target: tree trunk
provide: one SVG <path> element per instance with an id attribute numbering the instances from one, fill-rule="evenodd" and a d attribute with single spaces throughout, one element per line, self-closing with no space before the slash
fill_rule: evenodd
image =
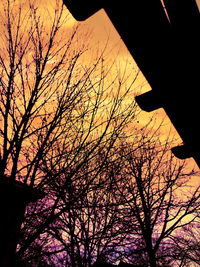
<path id="1" fill-rule="evenodd" d="M 157 263 L 156 265 L 156 260 L 155 253 L 153 249 L 152 242 L 151 231 L 147 231 L 145 235 L 145 239 L 147 252 L 148 253 L 149 263 L 150 267 L 156 267 Z"/>
<path id="2" fill-rule="evenodd" d="M 154 251 L 148 253 L 149 259 L 149 261 L 150 267 L 156 267 L 157 265 L 156 264 L 155 253 L 152 252 Z"/>

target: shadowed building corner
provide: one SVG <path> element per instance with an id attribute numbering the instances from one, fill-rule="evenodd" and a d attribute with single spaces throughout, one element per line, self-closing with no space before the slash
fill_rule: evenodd
<path id="1" fill-rule="evenodd" d="M 1 235 L 0 250 L 0 266 L 2 267 L 6 266 L 7 267 L 11 267 L 15 266 L 15 257 L 16 249 L 19 238 L 20 230 L 22 222 L 24 217 L 25 209 L 28 203 L 34 202 L 43 197 L 42 193 L 33 189 L 28 186 L 17 181 L 12 182 L 8 177 L 1 177 L 0 182 L 0 200 L 1 220 L 0 237 Z"/>

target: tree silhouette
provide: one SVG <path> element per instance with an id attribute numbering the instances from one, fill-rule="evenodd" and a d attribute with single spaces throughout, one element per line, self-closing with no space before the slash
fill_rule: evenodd
<path id="1" fill-rule="evenodd" d="M 33 232 L 29 232 L 23 247 L 18 250 L 18 255 L 22 254 L 36 238 L 45 231 L 45 229 L 65 212 L 67 207 L 62 204 L 65 199 L 64 194 L 70 190 L 71 184 L 77 179 L 80 187 L 73 191 L 73 196 L 70 200 L 71 205 L 84 195 L 93 178 L 84 183 L 80 182 L 80 178 L 86 165 L 98 154 L 99 149 L 106 151 L 99 164 L 99 169 L 103 166 L 111 148 L 119 137 L 123 128 L 134 116 L 136 110 L 134 101 L 125 105 L 125 100 L 131 92 L 132 82 L 128 85 L 123 77 L 116 72 L 111 82 L 106 82 L 113 64 L 110 64 L 107 68 L 104 56 L 104 49 L 89 59 L 87 54 L 89 41 L 86 41 L 89 35 L 81 36 L 79 25 L 75 25 L 72 30 L 66 31 L 64 26 L 67 19 L 62 2 L 57 0 L 53 12 L 45 8 L 46 16 L 41 15 L 41 10 L 37 7 L 36 3 L 28 2 L 22 6 L 10 0 L 2 1 L 2 17 L 3 21 L 1 39 L 0 62 L 1 69 L 0 88 L 0 111 L 1 115 L 0 132 L 0 176 L 6 184 L 17 189 L 20 184 L 22 201 L 18 203 L 14 201 L 18 194 L 11 196 L 8 189 L 5 194 L 9 196 L 9 201 L 2 202 L 4 217 L 8 217 L 10 226 L 5 221 L 1 229 L 6 233 L 12 228 L 14 232 L 18 232 L 21 221 L 15 230 L 16 218 L 11 218 L 12 210 L 20 209 L 16 217 L 20 217 L 22 222 L 24 210 L 27 203 L 41 197 L 48 196 L 51 192 L 52 197 L 48 207 L 44 214 L 48 213 L 47 217 L 43 216 L 44 221 Z M 48 20 L 48 27 L 47 27 L 44 20 Z M 6 256 L 6 261 L 13 257 Z M 5 234 L 5 240 L 10 238 Z"/>
<path id="2" fill-rule="evenodd" d="M 135 150 L 131 148 L 129 143 L 123 144 L 120 152 L 122 166 L 117 174 L 120 178 L 117 186 L 120 193 L 129 207 L 128 212 L 129 223 L 126 225 L 133 235 L 133 243 L 138 244 L 145 257 L 150 266 L 170 266 L 174 261 L 172 254 L 172 247 L 178 246 L 175 242 L 179 243 L 179 235 L 185 228 L 196 220 L 196 211 L 199 207 L 199 187 L 196 188 L 189 185 L 189 181 L 195 174 L 195 170 L 188 171 L 186 167 L 186 162 L 176 160 L 170 151 L 168 142 L 164 146 L 157 138 L 149 140 L 143 136 L 139 141 L 138 139 L 136 143 L 139 148 Z M 138 257 L 137 252 L 137 245 L 136 248 L 136 258 Z M 131 147 L 135 147 L 134 143 Z"/>
<path id="3" fill-rule="evenodd" d="M 62 202 L 58 207 L 56 220 L 47 226 L 43 234 L 27 247 L 26 253 L 22 255 L 22 259 L 32 262 L 35 257 L 38 261 L 42 259 L 50 264 L 65 266 L 90 266 L 95 262 L 106 262 L 113 265 L 119 262 L 126 262 L 135 266 L 174 266 L 198 261 L 198 250 L 194 253 L 191 248 L 198 247 L 198 238 L 196 234 L 198 230 L 199 188 L 191 187 L 190 180 L 194 175 L 199 175 L 194 170 L 188 171 L 187 163 L 176 159 L 170 152 L 171 141 L 162 144 L 155 134 L 147 137 L 146 130 L 135 132 L 135 139 L 123 139 L 115 144 L 109 152 L 104 165 L 101 160 L 108 151 L 101 148 L 92 160 L 87 162 L 80 171 L 79 175 L 74 176 L 68 188 L 63 191 Z M 34 232 L 38 225 L 32 222 L 42 221 L 44 217 L 49 216 L 48 205 L 51 198 L 41 202 L 41 212 L 38 204 L 31 206 L 25 220 L 24 235 L 29 231 Z M 71 202 L 77 191 L 84 192 L 80 189 L 87 185 L 83 195 Z M 38 209 L 34 216 L 33 208 Z M 21 245 L 27 242 L 21 239 Z M 88 180 L 93 181 L 88 184 Z"/>
<path id="4" fill-rule="evenodd" d="M 90 266 L 95 262 L 107 262 L 111 264 L 118 262 L 125 262 L 140 266 L 169 266 L 173 264 L 182 264 L 198 263 L 198 254 L 191 251 L 200 244 L 197 237 L 199 218 L 199 188 L 190 187 L 188 182 L 196 173 L 187 169 L 186 162 L 175 160 L 170 151 L 170 140 L 162 143 L 148 127 L 133 127 L 138 111 L 133 96 L 132 88 L 138 76 L 129 83 L 125 74 L 113 71 L 114 61 L 108 63 L 104 53 L 106 48 L 89 58 L 89 35 L 83 37 L 79 30 L 79 24 L 75 24 L 72 30 L 67 31 L 64 26 L 67 19 L 61 2 L 57 1 L 53 12 L 45 8 L 46 16 L 42 16 L 39 8 L 30 1 L 23 7 L 10 0 L 2 1 L 2 27 L 0 57 L 1 76 L 0 81 L 0 149 L 1 205 L 2 217 L 0 258 L 3 267 L 11 259 L 10 266 L 14 266 L 15 255 L 19 266 L 41 266 Z M 132 131 L 131 138 L 127 136 L 127 131 Z M 19 236 L 16 256 L 15 250 Z M 44 23 L 48 18 L 48 27 Z"/>

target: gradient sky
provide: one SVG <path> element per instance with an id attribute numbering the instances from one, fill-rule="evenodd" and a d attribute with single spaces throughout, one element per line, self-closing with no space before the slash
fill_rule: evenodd
<path id="1" fill-rule="evenodd" d="M 112 23 L 106 14 L 104 10 L 101 10 L 92 16 L 84 22 L 82 22 L 83 27 L 88 28 L 92 32 L 93 36 L 93 40 L 94 44 L 105 45 L 106 41 L 109 40 L 109 46 L 113 52 L 112 57 L 116 56 L 118 61 L 122 67 L 128 62 L 129 70 L 130 72 L 137 67 L 135 61 L 129 53 L 126 47 L 112 24 Z M 170 121 L 163 109 L 160 109 L 150 113 L 142 112 L 139 119 L 140 124 L 145 125 L 152 116 L 156 116 L 157 120 L 157 125 L 164 119 L 164 126 L 161 131 L 162 138 L 166 138 L 170 133 L 176 137 L 177 141 L 176 145 L 178 145 L 182 142 L 176 130 Z M 151 88 L 147 82 L 145 78 L 141 73 L 135 88 L 138 94 L 151 90 Z M 188 160 L 192 168 L 196 165 L 193 159 Z M 198 5 L 200 10 L 200 0 L 196 0 Z M 200 182 L 197 179 L 193 182 L 198 183 Z"/>
<path id="2" fill-rule="evenodd" d="M 106 53 L 109 61 L 110 60 L 112 63 L 115 58 L 115 63 L 118 68 L 122 69 L 126 69 L 130 79 L 134 79 L 137 72 L 138 68 L 134 60 L 128 51 L 126 47 L 106 14 L 104 10 L 101 10 L 85 21 L 80 23 L 80 29 L 85 33 L 89 32 L 90 34 L 91 56 L 95 49 L 103 49 L 107 45 Z M 142 125 L 144 125 L 150 120 L 153 115 L 157 118 L 156 122 L 158 126 L 165 117 L 164 125 L 160 132 L 162 138 L 166 138 L 169 134 L 169 132 L 179 138 L 176 145 L 180 144 L 181 141 L 178 134 L 168 118 L 162 108 L 151 113 L 141 112 L 138 122 Z M 151 88 L 147 82 L 144 76 L 140 73 L 139 77 L 134 85 L 134 89 L 136 94 L 140 94 L 147 91 L 151 90 Z M 55 7 L 55 0 L 29 0 L 35 2 L 41 10 L 41 14 L 46 6 L 53 12 Z M 66 31 L 77 23 L 71 15 L 70 17 L 64 26 Z M 16 0 L 16 2 L 22 3 L 26 3 L 26 0 Z M 190 159 L 191 165 L 194 165 L 194 161 Z M 68 13 L 67 7 L 65 8 L 66 15 Z M 48 26 L 48 20 L 45 21 L 47 28 Z M 200 8 L 200 0 L 197 1 Z"/>

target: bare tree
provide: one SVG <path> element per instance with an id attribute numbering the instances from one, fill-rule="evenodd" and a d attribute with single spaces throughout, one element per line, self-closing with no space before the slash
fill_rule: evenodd
<path id="1" fill-rule="evenodd" d="M 69 72 L 72 71 L 74 65 L 79 57 L 78 51 L 72 60 L 68 60 L 70 53 L 70 49 L 76 30 L 71 33 L 65 46 L 56 47 L 56 39 L 58 31 L 62 25 L 61 20 L 63 11 L 62 7 L 56 9 L 50 31 L 46 34 L 44 30 L 40 16 L 37 16 L 37 9 L 30 5 L 27 13 L 24 14 L 22 6 L 17 7 L 15 2 L 9 0 L 2 3 L 2 17 L 3 21 L 1 39 L 2 44 L 0 54 L 1 77 L 0 82 L 0 110 L 1 116 L 0 133 L 1 153 L 0 163 L 1 181 L 4 185 L 1 194 L 5 201 L 1 203 L 3 216 L 5 220 L 2 220 L 2 234 L 5 238 L 1 251 L 2 257 L 11 258 L 7 251 L 7 246 L 13 243 L 15 244 L 17 238 L 16 233 L 19 229 L 20 222 L 17 217 L 22 217 L 26 203 L 33 199 L 30 196 L 31 190 L 35 185 L 38 169 L 42 156 L 48 149 L 53 148 L 53 144 L 57 137 L 62 118 L 65 114 L 67 107 L 71 104 L 65 104 L 58 98 L 62 96 L 66 99 L 67 95 L 70 102 L 70 96 L 64 88 L 61 83 L 61 77 L 67 81 L 70 81 L 70 75 L 63 72 L 62 67 L 68 67 Z M 53 108 L 51 104 L 55 104 Z M 37 178 L 37 186 L 39 181 Z"/>
<path id="2" fill-rule="evenodd" d="M 112 190 L 113 185 L 111 172 L 114 166 L 114 160 L 111 164 L 107 161 L 103 168 L 101 167 L 93 182 L 88 189 L 84 197 L 80 198 L 78 202 L 71 206 L 70 210 L 66 213 L 64 218 L 59 218 L 65 226 L 62 229 L 66 235 L 62 240 L 65 244 L 74 244 L 71 249 L 73 248 L 76 261 L 74 265 L 87 266 L 91 266 L 96 261 L 101 261 L 115 263 L 116 261 L 116 256 L 112 257 L 117 251 L 122 249 L 123 245 L 123 241 L 127 238 L 126 234 L 123 230 L 122 225 L 123 217 L 118 216 L 119 212 L 119 203 L 117 203 Z M 101 161 L 98 162 L 99 156 L 101 160 L 104 151 L 101 151 L 92 163 L 96 168 Z M 73 224 L 73 235 L 70 230 Z M 52 229 L 53 236 L 56 237 L 55 235 L 54 229 Z M 67 235 L 71 240 L 67 239 Z M 109 154 L 109 159 L 112 157 Z M 85 174 L 88 175 L 86 171 Z"/>
<path id="3" fill-rule="evenodd" d="M 193 176 L 199 174 L 193 170 L 188 171 L 186 161 L 179 161 L 170 153 L 171 141 L 162 144 L 156 135 L 147 136 L 145 131 L 135 132 L 132 142 L 123 135 L 122 141 L 118 142 L 108 150 L 104 145 L 100 146 L 92 158 L 88 158 L 79 170 L 69 179 L 70 171 L 56 171 L 56 179 L 52 179 L 48 189 L 54 194 L 62 193 L 54 220 L 43 229 L 42 235 L 29 245 L 24 256 L 26 260 L 41 259 L 42 254 L 44 260 L 50 264 L 73 266 L 89 266 L 97 260 L 105 262 L 115 263 L 120 260 L 139 266 L 177 266 L 193 262 L 198 262 L 198 256 L 191 251 L 191 247 L 198 246 L 196 232 L 190 232 L 194 225 L 198 226 L 199 195 L 199 188 L 192 187 L 188 183 Z M 34 221 L 38 222 L 36 228 L 45 222 L 51 212 L 50 205 L 45 206 L 44 204 L 53 200 L 49 198 L 36 213 L 36 221 L 33 217 L 34 211 L 30 211 L 30 217 L 26 217 L 26 223 L 30 221 L 26 230 L 30 230 L 32 225 L 32 234 L 35 230 Z M 69 182 L 63 186 L 63 181 Z M 89 153 L 85 149 L 84 154 Z"/>
<path id="4" fill-rule="evenodd" d="M 184 226 L 181 230 L 182 231 L 177 231 L 176 235 L 172 236 L 171 239 L 172 246 L 170 256 L 174 259 L 175 265 L 180 267 L 185 266 L 198 266 L 200 263 L 200 256 L 199 258 L 200 253 L 200 249 L 199 230 L 199 208 L 197 208 L 193 216 L 195 216 L 194 220 L 190 223 Z"/>
<path id="5" fill-rule="evenodd" d="M 40 201 L 28 208 L 22 232 L 21 244 L 23 250 L 28 240 L 38 228 L 42 226 L 43 231 L 39 238 L 35 238 L 35 241 L 28 245 L 26 250 L 22 258 L 28 262 L 32 262 L 34 258 L 41 260 L 42 256 L 48 262 L 53 261 L 55 265 L 62 261 L 62 265 L 71 266 L 89 266 L 97 260 L 104 260 L 115 263 L 116 257 L 111 258 L 111 255 L 117 253 L 117 249 L 121 250 L 124 239 L 127 238 L 122 226 L 123 216 L 116 216 L 119 212 L 119 204 L 113 194 L 112 188 L 114 183 L 112 174 L 115 162 L 113 146 L 109 150 L 104 146 L 99 146 L 98 150 L 92 159 L 87 160 L 83 166 L 69 179 L 69 177 L 72 171 L 67 172 L 66 169 L 57 180 L 53 180 L 49 189 L 51 193 L 47 199 L 42 201 L 43 204 L 39 205 Z M 50 224 L 46 224 L 50 216 L 51 210 L 52 196 L 61 194 L 60 200 L 56 207 L 56 215 Z M 67 180 L 67 184 L 63 185 Z"/>
<path id="6" fill-rule="evenodd" d="M 77 89 L 74 82 L 70 85 L 72 73 L 78 60 L 82 53 L 77 51 L 71 56 L 71 48 L 76 31 L 75 28 L 65 45 L 58 45 L 57 35 L 62 23 L 63 7 L 58 6 L 52 19 L 50 32 L 46 32 L 36 7 L 30 6 L 25 17 L 22 14 L 22 8 L 20 5 L 17 11 L 13 12 L 13 7 L 11 1 L 6 1 L 5 14 L 6 20 L 3 38 L 6 43 L 1 52 L 1 69 L 2 73 L 1 82 L 1 113 L 2 117 L 1 132 L 1 176 L 9 176 L 11 180 L 18 180 L 33 187 L 36 182 L 36 178 L 39 164 L 44 153 L 51 149 L 58 138 L 62 133 L 61 121 L 74 105 L 79 103 L 80 99 L 81 89 Z M 26 26 L 26 35 L 23 31 Z"/>
<path id="7" fill-rule="evenodd" d="M 0 132 L 0 174 L 5 183 L 14 186 L 19 185 L 27 194 L 23 193 L 22 202 L 16 204 L 14 199 L 10 198 L 9 207 L 3 209 L 9 219 L 15 206 L 20 206 L 18 215 L 22 216 L 26 204 L 34 199 L 28 197 L 35 192 L 42 192 L 43 197 L 52 194 L 48 206 L 37 205 L 32 215 L 43 212 L 43 219 L 32 232 L 27 230 L 24 244 L 18 248 L 18 257 L 24 253 L 27 249 L 40 235 L 44 233 L 47 227 L 67 211 L 68 207 L 63 204 L 70 191 L 71 184 L 76 183 L 76 187 L 73 187 L 73 197 L 68 200 L 68 205 L 72 205 L 87 192 L 89 185 L 93 183 L 95 175 L 86 180 L 84 174 L 85 165 L 96 157 L 100 149 L 106 151 L 96 170 L 97 174 L 105 163 L 111 149 L 121 134 L 122 130 L 137 112 L 134 100 L 126 103 L 126 98 L 130 95 L 132 86 L 135 80 L 130 84 L 126 84 L 126 80 L 117 73 L 113 77 L 112 82 L 106 81 L 113 64 L 106 66 L 103 51 L 93 59 L 93 63 L 89 62 L 87 52 L 88 48 L 85 42 L 86 36 L 81 46 L 80 32 L 77 24 L 72 30 L 66 33 L 63 26 L 67 19 L 64 15 L 62 3 L 58 0 L 53 14 L 47 11 L 47 17 L 42 17 L 39 8 L 30 1 L 26 5 L 26 9 L 14 1 L 7 0 L 3 2 L 2 17 L 4 21 L 2 30 L 1 41 L 4 45 L 0 51 L 0 65 L 1 69 L 0 88 L 0 111 L 1 115 Z M 10 226 L 5 222 L 3 228 L 15 228 L 15 219 L 9 220 Z M 45 21 L 48 17 L 49 25 L 45 29 Z M 0 203 L 5 207 L 5 203 Z"/>
<path id="8" fill-rule="evenodd" d="M 9 220 L 5 220 L 2 228 L 2 236 L 10 242 L 12 233 L 11 228 L 15 229 L 16 219 L 20 215 L 18 229 L 22 222 L 24 210 L 28 202 L 32 201 L 27 207 L 21 230 L 17 253 L 18 262 L 22 265 L 23 260 L 30 264 L 37 264 L 38 260 L 50 265 L 90 266 L 95 260 L 106 260 L 112 263 L 121 260 L 147 266 L 169 265 L 178 262 L 185 263 L 196 260 L 197 255 L 192 256 L 190 245 L 183 251 L 183 244 L 187 244 L 187 238 L 178 237 L 179 230 L 184 230 L 190 239 L 193 234 L 193 244 L 197 244 L 196 235 L 191 229 L 187 231 L 194 222 L 197 226 L 199 203 L 199 189 L 188 190 L 188 182 L 195 173 L 186 171 L 185 162 L 177 161 L 169 151 L 169 143 L 162 144 L 158 139 L 149 137 L 142 131 L 134 132 L 134 140 L 127 139 L 125 129 L 138 113 L 134 100 L 130 101 L 133 94 L 131 90 L 137 77 L 129 84 L 123 75 L 114 73 L 110 82 L 108 78 L 112 69 L 112 63 L 107 65 L 104 51 L 94 57 L 92 63 L 88 59 L 88 48 L 84 40 L 81 46 L 79 26 L 75 26 L 72 31 L 65 32 L 63 26 L 67 19 L 64 15 L 62 4 L 58 1 L 53 15 L 47 11 L 50 26 L 45 28 L 44 18 L 40 15 L 40 11 L 30 0 L 28 10 L 24 14 L 22 6 L 16 6 L 15 1 L 8 0 L 3 3 L 3 23 L 1 41 L 4 45 L 0 49 L 0 111 L 1 115 L 0 128 L 0 169 L 1 181 L 7 191 L 13 194 L 13 198 L 2 196 L 1 201 L 2 210 Z M 11 221 L 11 213 L 17 206 L 21 206 Z M 37 196 L 33 204 L 33 197 L 35 191 Z M 39 191 L 41 199 L 37 200 Z M 8 239 L 7 231 L 11 233 Z"/>
<path id="9" fill-rule="evenodd" d="M 120 153 L 122 161 L 121 173 L 116 174 L 122 178 L 118 185 L 118 191 L 124 199 L 129 207 L 129 219 L 128 229 L 132 230 L 132 237 L 136 245 L 129 249 L 133 256 L 135 253 L 135 259 L 139 258 L 139 254 L 144 256 L 143 257 L 150 266 L 170 266 L 174 260 L 171 253 L 172 247 L 176 246 L 173 240 L 178 241 L 179 231 L 183 231 L 184 227 L 191 225 L 195 221 L 196 215 L 196 210 L 199 209 L 199 188 L 191 188 L 188 181 L 196 174 L 194 170 L 189 171 L 186 167 L 186 162 L 175 159 L 169 149 L 170 145 L 168 142 L 164 145 L 160 143 L 159 138 L 149 140 L 143 136 L 130 149 L 130 143 L 123 144 Z M 136 145 L 140 149 L 133 149 Z M 138 251 L 137 242 L 140 246 Z"/>
<path id="10" fill-rule="evenodd" d="M 17 180 L 32 187 L 40 188 L 44 186 L 43 169 L 56 164 L 61 158 L 63 153 L 68 165 L 80 155 L 81 151 L 87 147 L 90 155 L 96 149 L 101 142 L 107 144 L 108 140 L 115 140 L 119 134 L 122 128 L 136 111 L 134 101 L 125 106 L 125 98 L 130 92 L 132 83 L 122 92 L 123 81 L 117 73 L 110 84 L 105 82 L 111 67 L 105 67 L 103 51 L 92 64 L 84 63 L 81 57 L 86 56 L 87 47 L 81 45 L 79 40 L 79 49 L 76 44 L 77 27 L 64 38 L 62 26 L 66 18 L 63 18 L 63 6 L 58 2 L 54 16 L 50 18 L 50 30 L 44 28 L 42 18 L 37 8 L 31 5 L 24 17 L 22 13 L 22 7 L 16 8 L 14 13 L 11 2 L 7 0 L 5 8 L 5 14 L 6 20 L 2 37 L 6 47 L 1 47 L 0 61 L 1 65 L 1 130 L 1 176 L 8 176 L 11 181 Z M 26 34 L 22 31 L 27 26 Z M 61 37 L 65 41 L 61 43 Z"/>

